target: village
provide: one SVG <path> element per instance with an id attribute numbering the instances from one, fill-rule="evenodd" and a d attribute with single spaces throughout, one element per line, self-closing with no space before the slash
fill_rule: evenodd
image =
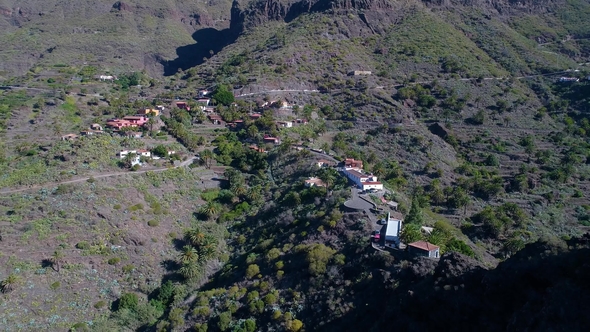
<path id="1" fill-rule="evenodd" d="M 327 152 L 320 149 L 305 147 L 301 144 L 291 144 L 292 149 L 299 150 L 306 149 L 324 158 L 316 162 L 317 168 L 333 168 L 351 183 L 351 199 L 345 202 L 344 207 L 351 212 L 363 212 L 370 221 L 373 229 L 370 237 L 371 245 L 375 250 L 388 251 L 394 254 L 401 253 L 432 258 L 440 258 L 440 247 L 423 240 L 406 244 L 400 240 L 402 231 L 403 215 L 397 211 L 398 203 L 383 197 L 390 192 L 376 176 L 363 170 L 363 161 L 347 158 L 340 162 Z M 95 123 L 78 134 L 71 133 L 61 137 L 62 140 L 72 141 L 80 137 L 105 134 L 119 135 L 130 138 L 141 139 L 147 134 L 165 126 L 160 116 L 170 114 L 171 109 L 176 109 L 199 114 L 206 119 L 204 124 L 235 131 L 245 128 L 246 124 L 261 119 L 266 112 L 283 111 L 283 113 L 292 114 L 293 105 L 281 100 L 262 100 L 257 103 L 258 108 L 249 112 L 246 117 L 229 121 L 220 114 L 211 97 L 213 90 L 201 89 L 194 101 L 173 100 L 169 106 L 163 105 L 140 109 L 133 115 L 108 119 L 103 125 Z M 120 161 L 121 165 L 125 165 L 132 170 L 137 170 L 149 162 L 160 160 L 170 160 L 174 166 L 179 166 L 181 160 L 188 160 L 187 154 L 161 145 L 157 146 L 147 146 L 142 149 L 125 149 L 112 152 Z M 260 153 L 264 153 L 282 143 L 280 135 L 264 133 L 261 139 L 263 146 L 250 141 L 244 143 L 249 149 Z M 277 134 L 280 130 L 308 124 L 308 118 L 297 118 L 290 116 L 274 121 Z M 329 187 L 320 177 L 310 177 L 304 181 L 304 187 Z M 388 209 L 387 213 L 382 207 L 377 207 L 372 198 L 377 198 Z M 431 227 L 422 227 L 421 231 L 426 235 L 433 231 Z M 239 107 L 234 101 L 229 107 Z M 199 154 L 193 157 L 199 159 Z"/>

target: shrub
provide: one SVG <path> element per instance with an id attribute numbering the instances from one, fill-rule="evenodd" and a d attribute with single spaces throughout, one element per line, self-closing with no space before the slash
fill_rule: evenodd
<path id="1" fill-rule="evenodd" d="M 102 300 L 99 301 L 94 304 L 94 308 L 99 309 L 100 309 L 106 306 L 107 305 L 106 301 Z"/>
<path id="2" fill-rule="evenodd" d="M 78 332 L 79 331 L 90 331 L 90 330 L 88 326 L 85 322 L 80 322 L 75 324 L 71 327 L 70 331 L 74 332 L 74 331 Z"/>
<path id="3" fill-rule="evenodd" d="M 114 257 L 112 258 L 111 258 L 107 261 L 109 265 L 115 265 L 119 263 L 120 262 L 120 258 L 118 257 Z"/>
<path id="4" fill-rule="evenodd" d="M 122 309 L 126 309 L 133 310 L 137 308 L 139 301 L 138 297 L 136 294 L 132 293 L 124 293 L 119 300 L 118 310 Z"/>
<path id="5" fill-rule="evenodd" d="M 159 221 L 155 220 L 150 220 L 149 222 L 148 220 L 148 225 L 151 227 L 155 227 L 159 226 Z"/>
<path id="6" fill-rule="evenodd" d="M 90 244 L 86 241 L 81 241 L 76 244 L 76 247 L 77 249 L 86 250 L 90 249 Z"/>
<path id="7" fill-rule="evenodd" d="M 55 281 L 57 282 L 53 282 L 50 286 L 50 289 L 55 290 L 59 288 L 60 287 L 60 283 L 59 281 Z"/>
<path id="8" fill-rule="evenodd" d="M 256 264 L 253 264 L 249 265 L 246 271 L 246 275 L 248 278 L 252 278 L 260 273 L 260 269 L 258 265 Z"/>
<path id="9" fill-rule="evenodd" d="M 139 210 L 143 209 L 143 205 L 140 203 L 137 204 L 129 207 L 129 211 L 133 212 Z"/>
<path id="10" fill-rule="evenodd" d="M 135 269 L 134 265 L 130 264 L 128 264 L 122 267 L 122 271 L 125 273 L 130 273 Z"/>
<path id="11" fill-rule="evenodd" d="M 121 209 L 121 205 L 119 204 L 117 204 L 113 206 L 113 209 L 117 210 Z"/>

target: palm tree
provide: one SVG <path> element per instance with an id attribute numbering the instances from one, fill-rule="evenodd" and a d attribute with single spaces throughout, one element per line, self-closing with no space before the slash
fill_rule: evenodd
<path id="1" fill-rule="evenodd" d="M 0 291 L 3 293 L 8 293 L 12 291 L 16 285 L 20 282 L 20 278 L 16 275 L 14 274 L 10 274 L 6 279 L 0 282 Z"/>
<path id="2" fill-rule="evenodd" d="M 205 164 L 206 168 L 210 168 L 212 163 L 213 156 L 213 152 L 211 150 L 205 149 L 200 153 L 200 157 L 201 157 Z"/>
<path id="3" fill-rule="evenodd" d="M 191 229 L 186 231 L 185 234 L 185 239 L 189 242 L 194 246 L 200 246 L 202 242 L 203 242 L 205 237 L 205 233 L 201 232 L 199 228 L 193 228 Z"/>
<path id="4" fill-rule="evenodd" d="M 201 207 L 200 211 L 201 213 L 209 218 L 211 218 L 218 213 L 219 213 L 219 209 L 220 211 L 218 204 L 217 204 L 213 202 L 208 202 L 207 204 Z"/>
<path id="5" fill-rule="evenodd" d="M 150 117 L 147 122 L 146 124 L 147 124 L 150 129 L 150 132 L 153 132 L 153 128 L 156 123 L 155 119 L 152 117 Z"/>
<path id="6" fill-rule="evenodd" d="M 247 193 L 247 189 L 244 185 L 235 183 L 237 184 L 233 184 L 230 189 L 231 191 L 234 195 L 239 197 L 244 195 Z"/>
<path id="7" fill-rule="evenodd" d="M 193 246 L 189 245 L 185 245 L 182 249 L 181 253 L 179 256 L 179 261 L 183 264 L 187 264 L 197 262 L 199 258 L 199 255 L 197 251 Z"/>
<path id="8" fill-rule="evenodd" d="M 179 271 L 180 274 L 187 279 L 194 279 L 200 275 L 202 274 L 202 270 L 200 266 L 196 264 L 190 263 L 185 263 L 187 264 L 183 264 Z"/>
<path id="9" fill-rule="evenodd" d="M 137 155 L 134 153 L 129 153 L 124 157 L 123 161 L 123 165 L 124 164 L 126 168 L 130 168 L 132 167 L 132 163 L 136 158 Z"/>
<path id="10" fill-rule="evenodd" d="M 336 177 L 335 170 L 330 168 L 324 168 L 326 169 L 322 169 L 318 177 L 326 184 L 326 195 L 328 195 L 330 189 L 334 183 L 336 179 Z"/>
<path id="11" fill-rule="evenodd" d="M 60 251 L 58 250 L 53 253 L 53 254 L 50 258 L 51 263 L 56 266 L 56 271 L 59 272 L 60 270 L 60 263 L 63 259 L 64 258 L 64 254 Z"/>

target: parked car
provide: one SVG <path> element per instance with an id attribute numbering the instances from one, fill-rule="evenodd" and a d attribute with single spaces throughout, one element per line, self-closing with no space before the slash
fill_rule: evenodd
<path id="1" fill-rule="evenodd" d="M 380 225 L 385 225 L 387 224 L 387 220 L 385 219 L 381 219 L 376 222 Z"/>
<path id="2" fill-rule="evenodd" d="M 373 237 L 375 242 L 379 241 L 380 239 L 380 232 L 379 230 L 375 230 L 374 233 Z"/>

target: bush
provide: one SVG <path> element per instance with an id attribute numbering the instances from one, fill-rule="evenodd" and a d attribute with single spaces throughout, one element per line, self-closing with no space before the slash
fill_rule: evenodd
<path id="1" fill-rule="evenodd" d="M 83 331 L 90 331 L 90 330 L 88 326 L 85 322 L 80 322 L 75 324 L 71 327 L 70 331 L 74 332 L 75 330 L 76 332 Z"/>
<path id="2" fill-rule="evenodd" d="M 59 288 L 60 287 L 60 283 L 59 281 L 55 281 L 57 282 L 53 282 L 50 286 L 50 289 L 55 290 Z"/>
<path id="3" fill-rule="evenodd" d="M 143 205 L 140 203 L 137 204 L 132 206 L 131 206 L 128 208 L 130 212 L 132 212 L 143 209 Z"/>
<path id="4" fill-rule="evenodd" d="M 120 258 L 116 257 L 112 258 L 111 258 L 107 261 L 109 265 L 115 265 L 119 263 L 120 262 Z"/>
<path id="5" fill-rule="evenodd" d="M 260 269 L 258 265 L 256 264 L 253 264 L 249 265 L 246 271 L 246 277 L 248 278 L 252 278 L 260 273 Z"/>
<path id="6" fill-rule="evenodd" d="M 148 220 L 148 225 L 151 227 L 155 227 L 159 226 L 159 221 L 155 220 L 150 220 L 149 222 Z"/>
<path id="7" fill-rule="evenodd" d="M 94 308 L 99 309 L 103 308 L 107 305 L 106 301 L 101 300 L 99 301 L 94 304 Z"/>
<path id="8" fill-rule="evenodd" d="M 137 295 L 133 293 L 124 293 L 119 300 L 118 310 L 123 309 L 127 309 L 132 310 L 136 309 L 139 303 L 139 299 Z"/>
<path id="9" fill-rule="evenodd" d="M 90 244 L 86 241 L 80 241 L 82 242 L 78 242 L 75 247 L 78 249 L 85 250 L 91 249 L 90 248 Z"/>
<path id="10" fill-rule="evenodd" d="M 129 264 L 127 265 L 126 265 L 122 267 L 122 271 L 125 273 L 130 273 L 135 269 L 134 265 L 130 264 Z"/>
<path id="11" fill-rule="evenodd" d="M 113 206 L 113 209 L 117 210 L 121 209 L 121 205 L 119 204 L 117 204 Z"/>

